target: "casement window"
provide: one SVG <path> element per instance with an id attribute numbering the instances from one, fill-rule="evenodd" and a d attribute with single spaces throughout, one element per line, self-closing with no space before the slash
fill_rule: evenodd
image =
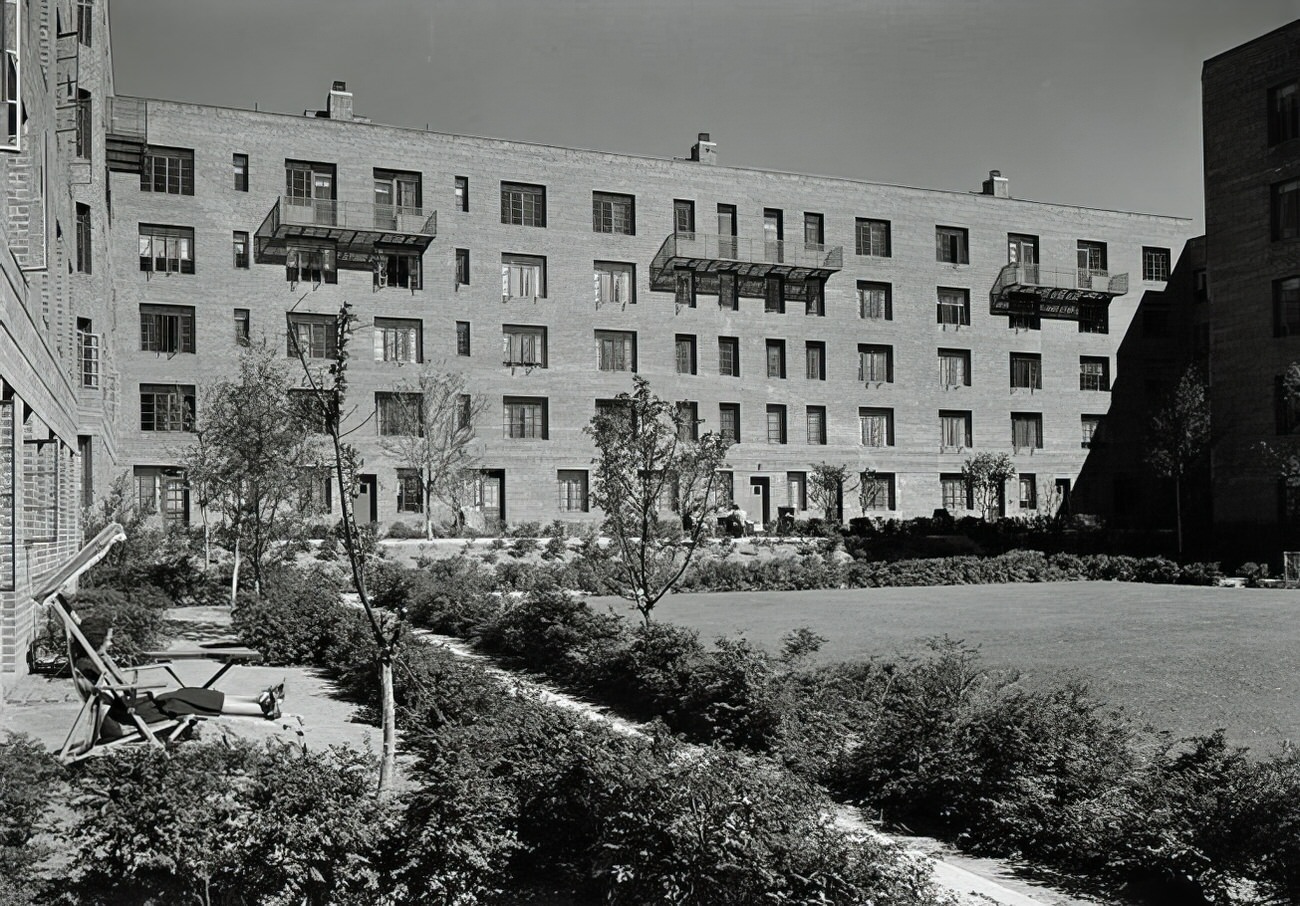
<path id="1" fill-rule="evenodd" d="M 377 431 L 380 436 L 423 436 L 424 416 L 423 407 L 424 401 L 421 393 L 401 392 L 375 392 L 375 399 Z"/>
<path id="2" fill-rule="evenodd" d="M 458 212 L 469 212 L 469 177 L 459 176 L 454 177 L 454 210 Z"/>
<path id="3" fill-rule="evenodd" d="M 737 210 L 735 205 L 725 204 L 717 204 L 717 210 L 719 258 L 735 259 L 738 253 L 737 230 Z"/>
<path id="4" fill-rule="evenodd" d="M 677 199 L 674 203 L 674 232 L 680 234 L 687 234 L 692 237 L 695 232 L 695 206 L 694 201 Z"/>
<path id="5" fill-rule="evenodd" d="M 287 215 L 295 221 L 326 226 L 335 225 L 337 220 L 337 204 L 335 200 L 335 165 L 303 161 L 285 160 L 286 178 L 285 204 L 294 210 Z"/>
<path id="6" fill-rule="evenodd" d="M 473 425 L 474 414 L 472 397 L 468 394 L 461 394 L 457 396 L 456 405 L 456 421 L 458 429 L 470 429 Z"/>
<path id="7" fill-rule="evenodd" d="M 721 437 L 733 443 L 741 443 L 740 420 L 740 403 L 719 403 L 719 433 Z"/>
<path id="8" fill-rule="evenodd" d="M 375 168 L 373 172 L 374 204 L 374 223 L 377 229 L 397 229 L 404 215 L 419 216 L 422 212 L 422 178 L 419 173 Z"/>
<path id="9" fill-rule="evenodd" d="M 97 390 L 100 386 L 100 336 L 93 332 L 91 319 L 78 318 L 76 322 L 77 337 L 78 386 L 82 389 Z"/>
<path id="10" fill-rule="evenodd" d="M 249 235 L 247 231 L 232 231 L 233 266 L 238 269 L 247 269 L 249 265 Z"/>
<path id="11" fill-rule="evenodd" d="M 786 378 L 786 345 L 784 340 L 769 339 L 765 343 L 767 374 L 768 378 L 782 379 Z"/>
<path id="12" fill-rule="evenodd" d="M 503 402 L 503 436 L 510 439 L 547 439 L 547 398 L 531 397 L 504 397 Z"/>
<path id="13" fill-rule="evenodd" d="M 311 515 L 329 515 L 332 510 L 332 483 L 330 470 L 326 468 L 303 468 L 298 475 L 298 503 L 300 513 Z"/>
<path id="14" fill-rule="evenodd" d="M 971 385 L 971 354 L 969 350 L 949 349 L 938 349 L 939 367 L 939 382 L 941 386 L 947 388 Z"/>
<path id="15" fill-rule="evenodd" d="M 896 510 L 896 481 L 894 473 L 872 473 L 864 472 L 860 477 L 861 486 L 863 490 L 862 499 L 865 512 L 879 512 Z"/>
<path id="16" fill-rule="evenodd" d="M 593 231 L 599 233 L 612 233 L 630 235 L 635 235 L 635 203 L 634 196 L 620 194 L 593 192 Z"/>
<path id="17" fill-rule="evenodd" d="M 697 374 L 697 339 L 694 335 L 676 334 L 675 342 L 676 374 Z"/>
<path id="18" fill-rule="evenodd" d="M 151 147 L 145 149 L 140 180 L 141 191 L 171 194 L 194 195 L 194 154 L 192 149 Z"/>
<path id="19" fill-rule="evenodd" d="M 783 262 L 785 256 L 783 222 L 783 212 L 778 209 L 764 209 L 763 215 L 765 260 L 777 263 Z"/>
<path id="20" fill-rule="evenodd" d="M 679 268 L 674 271 L 674 303 L 677 308 L 687 307 L 692 308 L 696 307 L 696 287 L 694 271 L 683 268 Z"/>
<path id="21" fill-rule="evenodd" d="M 516 325 L 503 325 L 503 364 L 510 366 L 534 367 L 543 368 L 547 367 L 547 331 L 546 327 Z"/>
<path id="22" fill-rule="evenodd" d="M 141 350 L 168 354 L 195 353 L 195 311 L 193 306 L 172 306 L 140 304 Z"/>
<path id="23" fill-rule="evenodd" d="M 1018 331 L 1037 330 L 1041 330 L 1041 317 L 1037 315 L 1018 313 L 1013 313 L 1008 316 L 1008 328 Z"/>
<path id="24" fill-rule="evenodd" d="M 870 281 L 857 281 L 857 295 L 860 319 L 883 320 L 892 320 L 892 288 L 890 284 Z"/>
<path id="25" fill-rule="evenodd" d="M 1103 416 L 1094 414 L 1084 414 L 1080 416 L 1081 432 L 1081 447 L 1086 449 L 1092 447 L 1099 441 Z"/>
<path id="26" fill-rule="evenodd" d="M 153 432 L 192 432 L 195 427 L 195 385 L 157 384 L 140 384 L 140 397 L 141 430 Z"/>
<path id="27" fill-rule="evenodd" d="M 373 261 L 373 288 L 378 289 L 388 287 L 398 287 L 411 290 L 418 290 L 422 288 L 422 259 L 420 253 L 409 251 L 376 249 Z"/>
<path id="28" fill-rule="evenodd" d="M 315 285 L 337 283 L 336 253 L 332 247 L 316 246 L 290 246 L 286 253 L 286 280 L 292 283 L 309 283 Z"/>
<path id="29" fill-rule="evenodd" d="M 949 512 L 960 512 L 973 509 L 973 502 L 971 489 L 961 474 L 957 473 L 942 473 L 940 476 L 942 507 Z"/>
<path id="30" fill-rule="evenodd" d="M 1031 276 L 1036 277 L 1036 266 L 1039 262 L 1038 249 L 1038 236 L 1023 234 L 1008 234 L 1008 263 L 1034 270 Z"/>
<path id="31" fill-rule="evenodd" d="M 337 325 L 334 316 L 292 313 L 288 317 L 288 331 L 287 354 L 297 359 L 300 349 L 304 357 L 317 359 L 334 358 L 337 352 Z"/>
<path id="32" fill-rule="evenodd" d="M 408 363 L 422 363 L 422 322 L 416 319 L 376 318 L 374 324 L 374 361 Z"/>
<path id="33" fill-rule="evenodd" d="M 941 451 L 950 452 L 954 451 L 960 452 L 972 447 L 972 420 L 970 411 L 953 411 L 941 410 L 939 414 L 940 442 Z"/>
<path id="34" fill-rule="evenodd" d="M 247 192 L 249 187 L 249 158 L 247 154 L 233 153 L 232 158 L 232 166 L 233 190 Z"/>
<path id="35" fill-rule="evenodd" d="M 164 523 L 170 525 L 187 525 L 189 517 L 189 486 L 184 470 L 175 467 L 153 466 L 135 466 L 132 471 L 136 489 L 136 502 L 139 512 L 149 514 L 156 513 L 160 515 Z"/>
<path id="36" fill-rule="evenodd" d="M 1294 276 L 1273 282 L 1274 310 L 1274 336 L 1292 336 L 1300 334 L 1300 276 Z"/>
<path id="37" fill-rule="evenodd" d="M 969 290 L 956 288 L 941 288 L 937 292 L 937 323 L 947 326 L 962 326 L 971 324 L 970 313 Z"/>
<path id="38" fill-rule="evenodd" d="M 418 470 L 412 469 L 396 469 L 397 491 L 397 512 L 419 514 L 424 512 L 424 500 L 422 476 Z"/>
<path id="39" fill-rule="evenodd" d="M 893 381 L 893 350 L 891 346 L 872 344 L 858 344 L 859 361 L 858 380 L 865 382 L 881 382 L 888 383 Z"/>
<path id="40" fill-rule="evenodd" d="M 233 312 L 234 336 L 236 345 L 246 347 L 250 345 L 251 339 L 251 309 L 235 308 Z"/>
<path id="41" fill-rule="evenodd" d="M 1078 333 L 1108 334 L 1109 326 L 1108 307 L 1104 304 L 1081 304 L 1078 325 Z"/>
<path id="42" fill-rule="evenodd" d="M 810 251 L 824 251 L 824 216 L 819 213 L 806 212 L 804 216 L 804 240 L 805 248 Z"/>
<path id="43" fill-rule="evenodd" d="M 593 276 L 595 299 L 596 305 L 635 303 L 634 284 L 634 265 L 622 263 L 594 261 Z"/>
<path id="44" fill-rule="evenodd" d="M 194 228 L 147 224 L 141 223 L 139 227 L 138 240 L 139 270 L 143 272 L 195 274 L 194 250 Z"/>
<path id="45" fill-rule="evenodd" d="M 502 293 L 503 301 L 514 299 L 534 299 L 546 296 L 545 272 L 546 262 L 545 258 L 537 256 L 502 254 Z"/>
<path id="46" fill-rule="evenodd" d="M 503 182 L 501 184 L 501 223 L 508 224 L 541 227 L 546 227 L 546 190 L 544 186 Z"/>
<path id="47" fill-rule="evenodd" d="M 891 257 L 891 226 L 889 221 L 863 218 L 856 218 L 855 249 L 857 255 L 867 257 Z"/>
<path id="48" fill-rule="evenodd" d="M 808 510 L 807 483 L 807 473 L 802 471 L 789 471 L 787 477 L 788 505 L 797 512 L 802 512 Z"/>
<path id="49" fill-rule="evenodd" d="M 1036 475 L 1029 473 L 1019 473 L 1019 508 L 1023 510 L 1038 510 Z"/>
<path id="50" fill-rule="evenodd" d="M 1171 267 L 1171 252 L 1169 248 L 1149 247 L 1143 247 L 1142 256 L 1143 280 L 1161 282 L 1169 280 Z"/>
<path id="51" fill-rule="evenodd" d="M 1300 137 L 1300 81 L 1292 81 L 1270 89 L 1268 93 L 1268 141 L 1271 146 L 1288 140 Z"/>
<path id="52" fill-rule="evenodd" d="M 558 508 L 561 512 L 587 512 L 589 508 L 588 503 L 588 470 L 557 470 Z"/>
<path id="53" fill-rule="evenodd" d="M 737 279 L 735 273 L 720 273 L 718 277 L 719 283 L 719 308 L 727 310 L 738 310 L 738 296 Z"/>
<path id="54" fill-rule="evenodd" d="M 459 356 L 471 356 L 471 334 L 470 323 L 465 321 L 456 321 L 456 354 Z"/>
<path id="55" fill-rule="evenodd" d="M 739 339 L 735 337 L 719 337 L 718 341 L 719 357 L 719 374 L 723 376 L 740 377 Z"/>
<path id="56" fill-rule="evenodd" d="M 894 445 L 894 413 L 892 408 L 861 407 L 858 411 L 860 430 L 860 441 L 863 446 L 870 447 L 888 447 Z"/>
<path id="57" fill-rule="evenodd" d="M 806 364 L 805 375 L 808 380 L 824 381 L 826 377 L 826 352 L 825 343 L 821 341 L 807 341 L 805 347 L 805 354 Z"/>
<path id="58" fill-rule="evenodd" d="M 805 314 L 809 316 L 821 317 L 825 315 L 824 282 L 814 278 L 805 281 Z"/>
<path id="59" fill-rule="evenodd" d="M 677 436 L 680 441 L 699 441 L 699 427 L 700 421 L 697 401 L 678 401 L 676 405 L 677 427 Z"/>
<path id="60" fill-rule="evenodd" d="M 969 264 L 968 230 L 963 228 L 936 226 L 936 261 L 954 264 Z"/>
<path id="61" fill-rule="evenodd" d="M 75 209 L 76 272 L 88 274 L 92 273 L 92 225 L 90 209 L 86 204 L 77 203 Z"/>
<path id="62" fill-rule="evenodd" d="M 1093 241 L 1079 240 L 1077 244 L 1077 260 L 1079 289 L 1092 289 L 1094 277 L 1098 278 L 1099 282 L 1096 288 L 1104 290 L 1108 286 L 1107 255 L 1107 247 L 1105 243 Z"/>
<path id="63" fill-rule="evenodd" d="M 469 249 L 459 248 L 455 250 L 455 285 L 458 287 L 470 284 L 470 253 Z"/>
<path id="64" fill-rule="evenodd" d="M 633 372 L 637 371 L 636 360 L 636 333 L 631 331 L 595 331 L 595 337 L 597 352 L 597 370 L 608 372 Z"/>
<path id="65" fill-rule="evenodd" d="M 90 158 L 93 142 L 93 101 L 89 90 L 78 88 L 74 112 L 74 153 L 76 158 L 86 160 Z M 11 69 L 7 69 L 6 90 L 6 101 L 9 92 L 17 86 L 17 76 Z M 13 120 L 18 108 L 16 102 L 10 102 L 10 137 L 17 134 Z M 14 57 L 7 54 L 10 65 L 15 62 Z"/>
<path id="66" fill-rule="evenodd" d="M 787 414 L 785 405 L 769 404 L 766 408 L 767 430 L 767 444 L 787 444 Z"/>
<path id="67" fill-rule="evenodd" d="M 827 439 L 826 406 L 807 406 L 806 411 L 807 443 L 811 445 L 826 445 Z"/>
<path id="68" fill-rule="evenodd" d="M 784 280 L 778 276 L 768 276 L 764 283 L 765 313 L 785 313 L 785 304 Z"/>
<path id="69" fill-rule="evenodd" d="M 1015 389 L 1040 390 L 1042 386 L 1042 367 L 1040 354 L 1019 353 L 1011 353 L 1010 360 L 1010 388 Z"/>
<path id="70" fill-rule="evenodd" d="M 93 0 L 77 0 L 77 27 L 78 43 L 88 48 L 92 45 L 94 6 Z"/>
<path id="71" fill-rule="evenodd" d="M 1016 452 L 1037 450 L 1043 448 L 1042 415 L 1035 413 L 1012 413 L 1012 445 Z"/>
<path id="72" fill-rule="evenodd" d="M 1109 358 L 1082 356 L 1080 360 L 1080 390 L 1091 391 L 1110 391 L 1109 370 Z"/>

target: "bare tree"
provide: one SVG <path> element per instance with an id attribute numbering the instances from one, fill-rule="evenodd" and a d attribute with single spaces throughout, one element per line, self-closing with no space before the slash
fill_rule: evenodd
<path id="1" fill-rule="evenodd" d="M 645 379 L 636 375 L 633 392 L 618 394 L 614 406 L 600 409 L 583 431 L 593 438 L 597 451 L 596 468 L 590 499 L 604 514 L 603 527 L 617 549 L 611 591 L 632 602 L 648 626 L 656 603 L 675 586 L 688 567 L 704 531 L 706 518 L 714 510 L 719 468 L 724 463 L 730 442 L 712 431 L 694 440 L 699 428 L 685 410 L 656 396 Z M 666 503 L 681 520 L 661 520 L 661 509 Z"/>
<path id="2" fill-rule="evenodd" d="M 1179 556 L 1183 551 L 1182 499 L 1182 481 L 1207 452 L 1210 441 L 1210 409 L 1205 381 L 1195 366 L 1188 366 L 1164 406 L 1151 419 L 1146 460 L 1157 476 L 1173 480 L 1174 486 L 1177 545 Z M 1295 377 L 1300 386 L 1300 372 Z"/>
<path id="3" fill-rule="evenodd" d="M 841 520 L 842 495 L 854 491 L 853 478 L 849 465 L 843 464 L 834 465 L 823 462 L 818 464 L 811 464 L 812 471 L 809 479 L 808 494 L 814 506 L 823 511 L 826 522 L 838 524 Z"/>
<path id="4" fill-rule="evenodd" d="M 990 513 L 996 510 L 1004 495 L 1006 483 L 1016 476 L 1016 470 L 1010 457 L 1004 453 L 997 454 L 985 452 L 968 458 L 963 465 L 961 474 L 971 492 L 976 507 L 980 512 L 982 519 L 988 520 Z"/>
<path id="5" fill-rule="evenodd" d="M 481 463 L 480 446 L 476 439 L 475 427 L 486 407 L 487 399 L 469 394 L 465 374 L 425 367 L 414 381 L 399 385 L 390 400 L 390 415 L 399 421 L 396 431 L 383 435 L 381 445 L 401 466 L 419 475 L 423 521 L 426 540 L 433 538 L 433 511 L 435 502 L 447 507 L 456 515 L 463 508 L 466 492 Z"/>
<path id="6" fill-rule="evenodd" d="M 858 477 L 859 508 L 864 515 L 876 508 L 882 495 L 887 493 L 888 489 L 886 483 L 879 478 L 876 471 L 868 467 L 861 472 Z"/>

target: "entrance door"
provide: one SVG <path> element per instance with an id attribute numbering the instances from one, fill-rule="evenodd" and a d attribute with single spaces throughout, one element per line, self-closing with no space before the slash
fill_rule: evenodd
<path id="1" fill-rule="evenodd" d="M 751 477 L 750 481 L 752 498 L 756 498 L 753 502 L 759 506 L 748 510 L 755 516 L 761 515 L 761 520 L 758 524 L 765 527 L 770 521 L 771 517 L 770 508 L 770 479 L 766 477 Z"/>
<path id="2" fill-rule="evenodd" d="M 1058 515 L 1067 516 L 1071 514 L 1071 504 L 1070 500 L 1071 490 L 1071 480 L 1068 478 L 1057 478 L 1055 481 L 1055 488 L 1056 496 L 1059 501 L 1058 508 Z"/>
<path id="3" fill-rule="evenodd" d="M 718 211 L 719 257 L 733 259 L 737 257 L 737 245 L 736 241 L 737 227 L 736 209 L 734 205 L 728 205 L 718 204 Z"/>
<path id="4" fill-rule="evenodd" d="M 1023 282 L 1037 282 L 1038 246 L 1037 237 L 1014 234 L 1008 234 L 1008 263 L 1022 266 Z"/>
<path id="5" fill-rule="evenodd" d="M 783 259 L 783 215 L 780 210 L 772 209 L 764 209 L 764 223 L 765 257 L 768 262 L 781 263 Z"/>
<path id="6" fill-rule="evenodd" d="M 503 526 L 506 519 L 505 496 L 505 470 L 494 470 L 488 469 L 482 473 L 479 504 L 485 520 L 490 519 L 497 519 Z"/>
<path id="7" fill-rule="evenodd" d="M 372 474 L 363 474 L 358 476 L 358 491 L 353 500 L 353 511 L 355 520 L 359 524 L 369 524 L 377 521 L 377 477 Z"/>

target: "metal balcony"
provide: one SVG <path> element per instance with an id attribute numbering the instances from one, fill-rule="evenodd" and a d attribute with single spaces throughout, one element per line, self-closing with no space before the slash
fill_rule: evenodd
<path id="1" fill-rule="evenodd" d="M 436 213 L 419 208 L 358 202 L 280 196 L 255 234 L 256 262 L 284 264 L 288 247 L 303 240 L 333 243 L 339 269 L 372 270 L 377 247 L 385 252 L 402 251 L 422 254 L 436 236 Z"/>
<path id="2" fill-rule="evenodd" d="M 107 166 L 111 171 L 141 173 L 143 166 L 144 151 L 147 141 L 147 102 L 142 99 L 110 96 L 107 100 L 108 106 L 106 145 Z"/>
<path id="3" fill-rule="evenodd" d="M 778 276 L 789 282 L 797 283 L 813 278 L 823 280 L 843 268 L 843 248 L 838 246 L 832 248 L 795 241 L 765 240 L 691 232 L 677 232 L 668 236 L 651 262 L 651 287 L 656 290 L 672 291 L 674 287 L 674 271 L 688 269 L 699 275 L 734 274 L 741 280 L 748 278 L 760 280 L 769 276 Z"/>
<path id="4" fill-rule="evenodd" d="M 1128 293 L 1128 275 L 1078 268 L 1059 270 L 1026 264 L 1008 264 L 1002 268 L 990 292 L 990 313 L 995 315 L 1029 314 L 1042 318 L 1079 321 L 1081 310 L 1107 306 L 1113 297 Z"/>

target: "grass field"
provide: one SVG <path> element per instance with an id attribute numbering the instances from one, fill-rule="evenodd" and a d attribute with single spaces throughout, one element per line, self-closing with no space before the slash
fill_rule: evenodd
<path id="1" fill-rule="evenodd" d="M 1073 675 L 1085 679 L 1100 699 L 1124 708 L 1132 717 L 1183 736 L 1225 728 L 1231 740 L 1265 754 L 1286 739 L 1300 742 L 1300 591 L 1228 589 L 1103 582 L 747 593 L 681 594 L 662 600 L 656 618 L 695 627 L 706 641 L 723 634 L 742 634 L 757 644 L 775 648 L 782 634 L 804 625 L 829 639 L 818 656 L 823 662 L 892 654 L 922 637 L 945 634 L 979 646 L 986 666 L 1019 668 L 1031 682 Z M 602 598 L 591 603 L 607 602 L 626 613 L 626 603 Z"/>

